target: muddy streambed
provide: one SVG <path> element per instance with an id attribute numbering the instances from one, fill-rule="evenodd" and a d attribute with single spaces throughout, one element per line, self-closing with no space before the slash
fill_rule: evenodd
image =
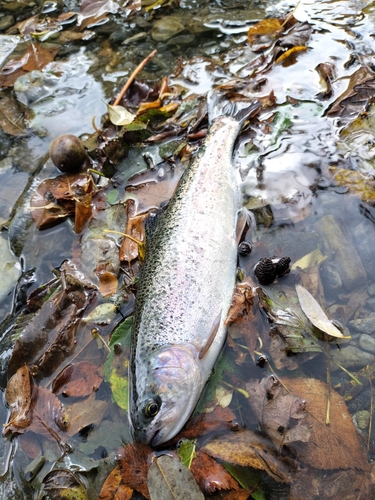
<path id="1" fill-rule="evenodd" d="M 0 289 L 1 335 L 0 381 L 3 396 L 0 411 L 3 432 L 0 449 L 1 496 L 8 499 L 185 498 L 207 498 L 276 499 L 373 498 L 374 490 L 373 368 L 375 360 L 375 219 L 374 144 L 375 140 L 374 5 L 370 2 L 311 2 L 270 4 L 204 0 L 197 2 L 38 2 L 0 2 L 0 223 L 1 278 Z M 235 147 L 234 164 L 239 176 L 246 216 L 239 227 L 240 235 L 238 283 L 228 321 L 229 339 L 191 421 L 172 442 L 158 450 L 132 444 L 127 415 L 129 334 L 143 248 L 122 234 L 143 240 L 146 213 L 166 205 L 187 165 L 204 142 L 207 126 L 206 92 L 217 88 L 233 100 L 241 96 L 259 100 L 261 107 L 245 124 Z M 63 133 L 81 137 L 88 154 L 83 172 L 62 174 L 47 155 L 51 141 Z M 131 73 L 155 48 L 158 52 L 144 67 L 119 104 L 114 100 Z"/>

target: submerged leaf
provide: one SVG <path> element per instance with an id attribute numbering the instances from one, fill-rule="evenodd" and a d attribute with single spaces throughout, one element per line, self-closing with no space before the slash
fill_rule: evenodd
<path id="1" fill-rule="evenodd" d="M 28 367 L 25 365 L 18 369 L 16 373 L 11 377 L 7 385 L 6 394 L 5 394 L 7 403 L 10 409 L 10 413 L 8 422 L 5 426 L 5 434 L 11 431 L 21 433 L 19 432 L 24 432 L 32 420 L 31 403 L 31 395 L 32 385 Z"/>
<path id="2" fill-rule="evenodd" d="M 43 479 L 44 489 L 49 495 L 52 498 L 56 500 L 88 500 L 86 489 L 70 470 L 56 469 L 49 472 Z"/>
<path id="3" fill-rule="evenodd" d="M 351 193 L 359 195 L 362 200 L 372 205 L 375 205 L 375 183 L 373 175 L 363 173 L 352 170 L 335 167 L 330 167 L 329 170 L 333 174 L 335 182 L 341 186 L 347 187 Z"/>
<path id="4" fill-rule="evenodd" d="M 315 327 L 332 337 L 339 338 L 349 338 L 351 337 L 344 336 L 338 328 L 334 326 L 332 322 L 328 318 L 324 312 L 321 307 L 316 301 L 312 295 L 306 289 L 300 285 L 296 285 L 296 289 L 299 301 L 302 309 L 306 315 Z"/>
<path id="5" fill-rule="evenodd" d="M 157 458 L 155 457 L 149 469 L 147 476 L 148 487 L 151 500 L 204 500 L 204 496 L 200 490 L 196 482 L 192 473 L 178 460 L 166 455 Z"/>

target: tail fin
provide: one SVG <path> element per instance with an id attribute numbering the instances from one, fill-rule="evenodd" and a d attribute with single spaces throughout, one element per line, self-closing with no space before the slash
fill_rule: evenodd
<path id="1" fill-rule="evenodd" d="M 217 118 L 221 116 L 230 116 L 236 119 L 242 125 L 245 120 L 261 107 L 261 103 L 258 101 L 253 99 L 249 99 L 244 96 L 242 100 L 237 95 L 235 101 L 234 99 L 230 100 L 227 96 L 217 91 L 210 91 L 207 96 L 207 101 L 209 121 L 211 123 Z"/>

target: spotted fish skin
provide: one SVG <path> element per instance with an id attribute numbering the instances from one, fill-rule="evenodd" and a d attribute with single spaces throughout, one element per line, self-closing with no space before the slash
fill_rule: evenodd
<path id="1" fill-rule="evenodd" d="M 232 164 L 233 147 L 242 124 L 238 117 L 220 116 L 213 121 L 203 147 L 184 174 L 174 195 L 147 245 L 147 251 L 140 277 L 133 320 L 131 361 L 130 366 L 130 417 L 135 440 L 157 446 L 174 437 L 185 424 L 195 407 L 224 343 L 226 334 L 225 321 L 230 304 L 235 281 L 237 258 L 237 247 L 235 235 L 237 214 L 240 206 L 240 195 L 235 169 Z"/>

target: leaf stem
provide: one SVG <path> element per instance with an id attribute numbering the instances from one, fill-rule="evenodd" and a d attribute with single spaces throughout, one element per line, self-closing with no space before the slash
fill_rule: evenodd
<path id="1" fill-rule="evenodd" d="M 121 102 L 121 100 L 128 89 L 134 80 L 137 75 L 144 67 L 155 55 L 158 51 L 155 49 L 139 64 L 130 76 L 117 97 L 113 105 L 116 106 Z"/>

